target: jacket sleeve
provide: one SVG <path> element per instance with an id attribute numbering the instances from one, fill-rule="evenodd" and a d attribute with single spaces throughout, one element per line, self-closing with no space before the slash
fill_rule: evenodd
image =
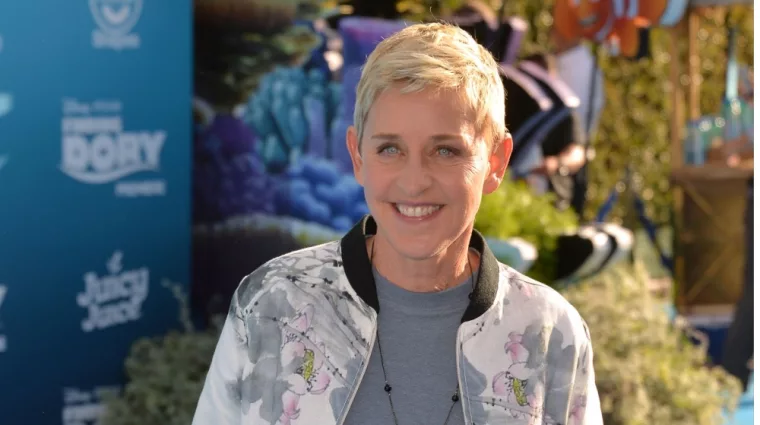
<path id="1" fill-rule="evenodd" d="M 246 336 L 245 323 L 241 316 L 236 295 L 233 299 L 211 362 L 210 367 L 196 409 L 192 425 L 237 425 L 241 423 L 241 411 L 240 384 L 242 378 L 245 355 L 245 346 Z"/>
<path id="2" fill-rule="evenodd" d="M 595 381 L 595 374 L 593 362 L 593 351 L 589 334 L 586 328 L 586 337 L 580 347 L 575 379 L 569 400 L 570 410 L 568 425 L 603 425 L 603 420 L 599 396 Z"/>

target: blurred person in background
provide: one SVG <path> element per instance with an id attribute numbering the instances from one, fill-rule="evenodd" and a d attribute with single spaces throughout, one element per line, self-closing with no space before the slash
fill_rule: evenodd
<path id="1" fill-rule="evenodd" d="M 753 370 L 754 338 L 754 260 L 753 233 L 754 229 L 753 204 L 753 178 L 751 178 L 748 185 L 747 198 L 747 205 L 745 211 L 745 270 L 743 291 L 734 309 L 734 317 L 727 333 L 723 349 L 722 365 L 725 370 L 740 380 L 744 391 L 748 389 L 750 376 Z"/>
<path id="2" fill-rule="evenodd" d="M 234 296 L 196 410 L 193 425 L 336 424 L 360 425 L 521 423 L 602 425 L 601 409 L 595 383 L 591 342 L 587 327 L 577 311 L 560 294 L 498 262 L 480 234 L 472 229 L 482 196 L 499 188 L 512 151 L 512 140 L 504 125 L 505 93 L 494 58 L 462 29 L 444 24 L 411 25 L 381 42 L 368 58 L 358 85 L 354 121 L 346 136 L 356 178 L 363 185 L 370 213 L 339 241 L 297 251 L 272 260 L 243 279 Z"/>
<path id="3" fill-rule="evenodd" d="M 745 216 L 745 271 L 743 292 L 734 308 L 734 317 L 728 331 L 724 342 L 722 364 L 723 368 L 741 381 L 744 391 L 748 389 L 750 377 L 753 371 L 754 339 L 754 198 L 754 176 L 748 180 Z M 739 96 L 750 107 L 754 107 L 754 95 L 753 70 L 745 66 L 740 69 L 741 75 L 739 87 Z M 734 154 L 735 158 L 728 157 L 727 163 L 731 166 L 737 166 L 741 159 L 753 161 L 754 156 L 753 139 L 742 141 L 746 145 L 750 145 L 740 155 Z"/>
<path id="4" fill-rule="evenodd" d="M 540 178 L 545 180 L 545 187 L 556 196 L 556 207 L 563 210 L 569 208 L 573 208 L 577 214 L 582 215 L 582 202 L 578 198 L 585 198 L 585 186 L 579 186 L 577 181 L 578 173 L 586 163 L 586 148 L 588 140 L 581 115 L 578 108 L 554 127 L 536 149 L 541 152 L 533 154 L 535 165 L 531 173 L 531 178 Z M 558 74 L 557 57 L 553 54 L 535 54 L 523 58 L 523 62 L 532 62 L 548 72 L 551 77 L 563 81 Z"/>
<path id="5" fill-rule="evenodd" d="M 555 30 L 551 31 L 553 53 L 539 61 L 537 55 L 530 58 L 540 64 L 568 86 L 581 101 L 573 116 L 576 121 L 574 132 L 576 140 L 569 145 L 559 147 L 551 145 L 551 141 L 546 142 L 551 146 L 545 146 L 546 153 L 540 167 L 535 170 L 537 174 L 548 176 L 551 189 L 562 199 L 567 198 L 567 202 L 582 217 L 588 184 L 587 163 L 593 156 L 591 141 L 598 128 L 601 113 L 605 100 L 603 75 L 590 48 L 579 40 L 568 40 Z"/>

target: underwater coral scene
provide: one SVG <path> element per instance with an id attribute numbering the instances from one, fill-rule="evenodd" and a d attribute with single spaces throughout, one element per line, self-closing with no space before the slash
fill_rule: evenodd
<path id="1" fill-rule="evenodd" d="M 368 211 L 362 189 L 355 180 L 345 142 L 345 132 L 353 120 L 353 106 L 361 65 L 377 43 L 402 25 L 373 19 L 343 18 L 338 32 L 298 14 L 305 10 L 314 18 L 318 7 L 303 7 L 303 2 L 243 2 L 228 0 L 239 8 L 236 15 L 256 16 L 263 12 L 269 19 L 234 20 L 228 9 L 211 7 L 221 2 L 197 2 L 196 37 L 206 41 L 196 43 L 196 68 L 194 108 L 194 169 L 193 176 L 194 224 L 201 225 L 224 223 L 243 217 L 272 226 L 292 228 L 292 223 L 299 222 L 299 231 L 338 235 L 346 231 Z"/>

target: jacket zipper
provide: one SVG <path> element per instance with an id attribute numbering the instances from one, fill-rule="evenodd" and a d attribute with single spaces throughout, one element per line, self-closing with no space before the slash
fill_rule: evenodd
<path id="1" fill-rule="evenodd" d="M 342 425 L 346 419 L 351 406 L 357 393 L 370 362 L 376 340 L 377 331 L 377 319 L 373 328 L 372 336 L 369 344 L 368 356 L 364 360 L 364 365 L 363 365 L 359 376 L 355 384 L 352 389 L 345 407 L 340 419 L 336 425 Z"/>
<path id="2" fill-rule="evenodd" d="M 461 346 L 460 341 L 462 340 L 461 336 L 462 328 L 461 325 L 457 333 L 457 338 L 455 350 L 456 356 L 456 364 L 457 378 L 459 390 L 459 395 L 461 406 L 463 413 L 463 417 L 465 425 L 469 424 L 468 420 L 467 411 L 465 404 L 466 398 L 464 393 L 464 389 L 460 365 L 460 351 Z"/>

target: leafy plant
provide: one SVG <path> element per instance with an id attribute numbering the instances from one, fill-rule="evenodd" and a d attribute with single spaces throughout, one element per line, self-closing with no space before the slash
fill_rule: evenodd
<path id="1" fill-rule="evenodd" d="M 121 394 L 110 394 L 103 396 L 107 409 L 101 423 L 105 425 L 186 425 L 190 424 L 221 329 L 222 319 L 214 321 L 214 325 L 203 331 L 196 330 L 191 321 L 187 296 L 179 285 L 165 282 L 164 286 L 168 287 L 174 294 L 180 305 L 180 320 L 184 328 L 183 332 L 171 332 L 164 336 L 139 340 L 135 342 L 125 363 L 125 368 L 128 382 Z"/>
<path id="2" fill-rule="evenodd" d="M 506 239 L 512 237 L 519 237 L 534 245 L 538 251 L 538 258 L 527 274 L 540 281 L 549 283 L 553 281 L 556 275 L 556 258 L 555 253 L 557 236 L 575 230 L 579 224 L 573 211 L 559 211 L 554 206 L 554 198 L 553 194 L 536 195 L 526 183 L 506 178 L 497 191 L 483 197 L 480 208 L 476 217 L 475 228 L 486 236 L 499 239 Z"/>
<path id="3" fill-rule="evenodd" d="M 578 309 L 590 329 L 595 355 L 596 384 L 601 398 L 605 425 L 630 425 L 659 424 L 682 425 L 713 425 L 723 423 L 722 415 L 735 409 L 741 394 L 739 382 L 721 369 L 706 367 L 707 358 L 706 345 L 694 345 L 686 335 L 695 333 L 678 321 L 673 326 L 665 308 L 665 303 L 651 296 L 647 286 L 647 276 L 641 264 L 616 267 L 564 292 L 565 297 Z"/>

